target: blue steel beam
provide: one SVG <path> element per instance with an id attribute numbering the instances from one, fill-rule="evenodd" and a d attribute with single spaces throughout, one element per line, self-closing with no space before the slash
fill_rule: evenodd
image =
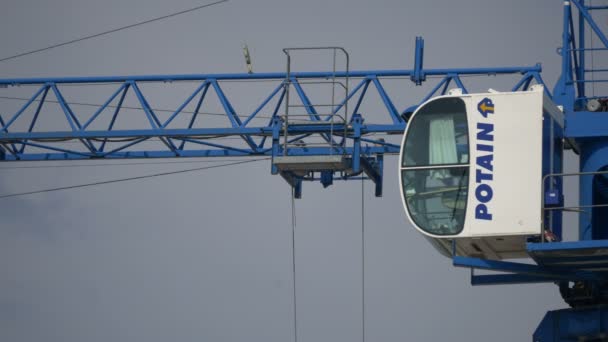
<path id="1" fill-rule="evenodd" d="M 605 34 L 598 25 L 590 12 L 595 9 L 602 9 L 601 6 L 597 7 L 593 7 L 585 6 L 585 1 L 581 0 L 572 0 L 563 2 L 564 10 L 562 27 L 563 31 L 562 36 L 562 46 L 559 50 L 562 57 L 562 72 L 554 90 L 555 97 L 553 98 L 554 102 L 563 106 L 567 112 L 571 112 L 578 111 L 584 108 L 586 101 L 596 97 L 589 97 L 586 93 L 586 84 L 608 82 L 605 80 L 590 80 L 585 77 L 585 72 L 596 72 L 599 70 L 588 70 L 586 67 L 587 54 L 599 51 L 604 51 L 608 50 L 608 39 Z M 595 37 L 603 46 L 592 48 L 587 48 L 586 41 Z M 577 19 L 578 25 L 575 25 L 574 14 L 575 8 L 578 12 Z"/>
<path id="2" fill-rule="evenodd" d="M 537 265 L 519 263 L 475 258 L 469 257 L 453 256 L 453 266 L 460 267 L 506 272 L 520 275 L 524 275 L 538 277 L 543 277 L 553 281 L 563 280 L 568 281 L 582 281 L 605 282 L 605 278 L 593 272 L 581 271 L 571 271 L 565 268 L 554 268 L 544 267 Z"/>
<path id="3" fill-rule="evenodd" d="M 238 127 L 234 128 L 194 128 L 172 129 L 152 129 L 130 130 L 67 131 L 49 132 L 34 132 L 0 133 L 0 142 L 11 142 L 15 140 L 40 139 L 55 139 L 66 138 L 70 139 L 91 138 L 112 138 L 143 137 L 178 137 L 199 136 L 222 137 L 234 135 L 268 136 L 272 135 L 272 127 Z M 396 125 L 379 125 L 375 124 L 365 125 L 362 130 L 363 134 L 376 133 L 384 133 L 399 134 L 403 132 L 406 125 L 403 123 Z M 303 125 L 293 126 L 288 128 L 288 134 L 319 133 L 329 133 L 332 128 L 331 123 L 307 126 Z M 334 131 L 338 129 L 344 129 L 344 124 L 333 124 Z"/>
<path id="4" fill-rule="evenodd" d="M 581 4 L 581 1 L 577 0 L 570 0 L 570 2 L 574 4 L 577 8 L 579 10 L 579 14 L 584 18 L 589 26 L 603 44 L 605 48 L 608 48 L 608 38 L 604 34 L 591 15 L 586 7 Z"/>
<path id="5" fill-rule="evenodd" d="M 13 156 L 9 155 L 6 156 L 6 161 L 36 161 L 59 160 L 77 160 L 92 159 L 89 153 L 83 152 L 76 152 L 59 148 L 47 147 L 43 148 L 57 151 L 57 153 L 33 153 L 25 155 L 17 159 Z M 273 156 L 272 148 L 269 148 L 254 154 L 249 151 L 239 151 L 224 149 L 203 149 L 182 151 L 180 157 L 190 157 L 194 158 L 209 157 L 239 157 L 262 156 Z M 103 156 L 104 159 L 130 159 L 153 158 L 172 158 L 176 156 L 169 150 L 146 150 L 144 151 L 117 151 Z M 289 149 L 289 156 L 307 156 L 330 155 L 329 148 L 317 147 L 301 148 L 295 147 Z M 394 148 L 379 146 L 367 146 L 361 148 L 361 153 L 365 155 L 392 154 L 399 153 Z M 348 147 L 343 150 L 347 154 L 352 154 L 353 148 Z M 35 147 L 41 147 L 41 145 L 34 143 L 25 143 Z M 143 138 L 136 141 L 139 143 L 147 138 Z M 333 153 L 335 156 L 335 149 Z"/>
<path id="6" fill-rule="evenodd" d="M 0 79 L 0 85 L 12 86 L 21 85 L 43 85 L 48 83 L 61 84 L 67 84 L 123 83 L 128 81 L 139 82 L 161 82 L 184 81 L 203 81 L 209 79 L 214 79 L 218 81 L 229 80 L 282 80 L 286 79 L 286 73 L 279 72 L 277 73 L 262 73 L 246 74 L 242 73 L 222 74 L 193 74 L 159 75 L 108 76 L 90 77 L 37 78 Z M 309 79 L 342 78 L 346 77 L 355 78 L 364 78 L 370 76 L 381 77 L 404 77 L 413 75 L 415 70 L 370 70 L 343 72 L 291 72 L 290 76 L 300 79 Z M 542 67 L 538 64 L 533 66 L 486 68 L 427 69 L 423 72 L 428 76 L 438 76 L 450 74 L 469 75 L 489 75 L 522 74 L 529 72 L 542 72 Z"/>
<path id="7" fill-rule="evenodd" d="M 512 274 L 487 274 L 483 275 L 471 275 L 471 285 L 475 286 L 496 285 L 522 284 L 527 283 L 529 284 L 534 283 L 552 283 L 555 281 L 549 278 L 530 275 Z"/>
<path id="8" fill-rule="evenodd" d="M 0 86 L 40 86 L 18 111 L 9 115 L 10 120 L 0 122 L 0 145 L 4 152 L 0 156 L 4 161 L 21 160 L 126 158 L 209 156 L 236 155 L 265 155 L 272 151 L 282 154 L 283 148 L 277 139 L 271 139 L 277 122 L 273 119 L 282 116 L 280 110 L 284 102 L 287 87 L 294 87 L 310 115 L 309 122 L 279 129 L 278 136 L 289 135 L 288 141 L 315 144 L 308 139 L 321 135 L 327 142 L 339 137 L 352 146 L 339 143 L 338 150 L 363 143 L 382 146 L 378 153 L 398 153 L 398 146 L 387 143 L 372 134 L 402 134 L 406 125 L 406 119 L 395 106 L 395 102 L 380 83 L 381 79 L 396 77 L 404 78 L 413 75 L 439 76 L 445 76 L 434 89 L 432 95 L 442 86 L 446 91 L 448 81 L 454 80 L 457 86 L 464 88 L 459 76 L 477 75 L 522 74 L 526 85 L 531 81 L 530 75 L 538 75 L 541 69 L 539 65 L 528 67 L 485 68 L 467 69 L 391 70 L 371 70 L 344 72 L 310 72 L 292 73 L 290 83 L 285 81 L 286 73 L 172 75 L 11 79 L 0 80 Z M 335 77 L 346 77 L 362 79 L 330 112 L 336 113 L 344 108 L 347 100 L 357 101 L 351 113 L 346 113 L 351 120 L 346 128 L 343 124 L 323 123 L 317 115 L 312 101 L 297 80 Z M 191 81 L 200 82 L 194 91 L 185 94 L 183 102 L 162 122 L 139 85 L 148 82 L 169 82 Z M 269 95 L 250 113 L 237 112 L 232 105 L 228 95 L 220 85 L 221 81 L 240 81 L 245 82 L 253 80 L 275 80 L 277 84 Z M 93 114 L 80 123 L 81 113 L 75 113 L 74 109 L 79 103 L 70 103 L 61 92 L 61 86 L 81 84 L 116 85 L 116 90 L 99 104 Z M 214 90 L 228 123 L 225 127 L 197 128 L 194 124 L 210 88 Z M 44 103 L 50 101 L 46 95 L 50 90 L 54 93 L 71 131 L 47 131 L 35 123 L 48 112 Z M 148 120 L 149 126 L 136 129 L 122 129 L 116 123 L 125 110 L 123 105 L 126 96 L 131 90 L 136 97 L 139 105 L 128 109 L 140 109 Z M 359 113 L 361 102 L 370 95 L 369 86 L 372 82 L 380 98 L 376 114 L 386 113 L 378 122 L 367 121 L 359 127 L 356 139 L 352 127 L 352 118 L 359 114 L 364 118 L 366 113 Z M 103 112 L 110 108 L 114 109 L 106 130 L 92 129 L 94 123 L 103 116 Z M 38 102 L 35 115 L 24 130 L 16 129 L 15 122 L 26 120 L 23 114 L 33 107 L 34 102 Z M 266 125 L 253 124 L 263 109 L 272 105 L 274 110 Z M 168 150 L 143 148 L 141 143 L 159 140 Z M 57 142 L 67 140 L 81 141 L 82 145 L 70 146 L 57 146 Z M 313 149 L 320 155 L 328 155 L 337 152 L 328 147 Z M 188 114 L 183 110 L 197 99 L 196 111 Z M 227 144 L 220 140 L 232 136 L 241 138 L 236 142 Z M 355 165 L 358 170 L 359 160 L 355 159 Z M 99 146 L 94 146 L 96 141 L 101 142 Z M 179 117 L 188 118 L 178 122 Z"/>

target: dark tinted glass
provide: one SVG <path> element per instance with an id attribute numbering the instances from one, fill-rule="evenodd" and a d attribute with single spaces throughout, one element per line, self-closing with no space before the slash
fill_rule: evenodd
<path id="1" fill-rule="evenodd" d="M 468 130 L 466 118 L 466 107 L 464 101 L 459 98 L 440 98 L 425 105 L 419 110 L 410 122 L 405 142 L 404 153 L 402 159 L 402 167 L 456 164 L 465 164 L 469 162 Z"/>
<path id="2" fill-rule="evenodd" d="M 454 235 L 459 233 L 463 227 L 466 209 L 468 186 L 468 167 L 453 167 L 449 168 L 406 170 L 401 171 L 404 196 L 408 211 L 413 220 L 418 227 L 432 234 L 439 235 Z"/>

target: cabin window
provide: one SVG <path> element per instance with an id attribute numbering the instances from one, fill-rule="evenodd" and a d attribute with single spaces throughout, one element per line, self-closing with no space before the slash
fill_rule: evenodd
<path id="1" fill-rule="evenodd" d="M 419 228 L 435 235 L 456 235 L 462 231 L 465 218 L 469 178 L 469 157 L 468 130 L 466 118 L 466 106 L 461 98 L 440 98 L 425 105 L 412 117 L 404 143 L 401 173 L 405 205 L 411 218 Z"/>
<path id="2" fill-rule="evenodd" d="M 468 129 L 466 119 L 466 107 L 464 101 L 459 98 L 442 98 L 427 104 L 417 112 L 409 124 L 408 135 L 405 141 L 405 147 L 401 165 L 405 167 L 412 166 L 449 165 L 460 164 L 467 164 L 469 160 L 468 137 Z"/>
<path id="3" fill-rule="evenodd" d="M 464 223 L 468 188 L 468 166 L 455 168 L 402 170 L 405 202 L 411 217 L 418 227 L 432 234 L 439 235 L 455 235 L 461 231 Z"/>

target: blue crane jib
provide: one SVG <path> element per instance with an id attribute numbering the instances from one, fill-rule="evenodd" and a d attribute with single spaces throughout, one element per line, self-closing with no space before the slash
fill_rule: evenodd
<path id="1" fill-rule="evenodd" d="M 0 99 L 4 108 L 0 115 L 0 159 L 7 161 L 198 157 L 225 157 L 268 156 L 273 158 L 272 172 L 283 176 L 296 190 L 296 197 L 300 197 L 302 181 L 320 181 L 327 187 L 335 180 L 364 176 L 376 182 L 376 195 L 381 196 L 383 155 L 399 153 L 399 143 L 389 138 L 403 134 L 408 119 L 416 105 L 400 110 L 382 82 L 392 79 L 412 78 L 415 83 L 419 74 L 436 77 L 438 82 L 422 102 L 437 94 L 446 94 L 450 85 L 467 91 L 460 77 L 511 74 L 522 75 L 512 90 L 527 89 L 531 83 L 542 83 L 539 65 L 528 67 L 409 70 L 379 70 L 277 73 L 177 75 L 19 79 L 0 80 Z M 329 79 L 337 85 L 347 79 L 354 85 L 331 105 L 314 103 L 311 94 L 315 86 Z M 231 89 L 236 84 L 258 89 L 263 85 L 272 84 L 271 92 L 261 95 L 261 100 L 248 112 L 236 110 L 233 101 L 242 94 Z M 159 109 L 151 105 L 152 98 L 167 96 L 172 86 L 177 88 L 172 95 L 184 99 L 172 109 Z M 108 94 L 92 103 L 74 100 L 69 92 L 76 86 L 80 89 L 92 89 L 86 93 Z M 371 97 L 380 98 L 372 106 L 373 113 L 364 113 L 360 110 Z M 209 113 L 206 106 L 217 103 L 215 112 Z M 134 119 L 144 120 L 134 125 Z M 191 85 L 184 91 L 182 85 Z"/>

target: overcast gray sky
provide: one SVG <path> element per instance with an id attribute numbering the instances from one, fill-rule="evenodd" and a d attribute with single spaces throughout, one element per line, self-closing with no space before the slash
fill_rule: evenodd
<path id="1" fill-rule="evenodd" d="M 0 341 L 80 341 L 292 341 L 291 255 L 289 186 L 278 176 L 271 176 L 269 161 L 163 178 L 0 200 Z M 542 61 L 545 81 L 552 86 L 558 77 L 562 1 L 547 0 L 379 1 L 353 0 L 232 0 L 213 8 L 50 51 L 0 63 L 0 78 L 18 77 L 239 72 L 246 71 L 240 45 L 249 44 L 255 71 L 284 71 L 283 47 L 340 45 L 351 53 L 352 69 L 412 68 L 414 36 L 422 34 L 426 38 L 425 67 L 433 68 L 532 65 Z M 554 285 L 470 287 L 468 270 L 452 268 L 449 260 L 439 255 L 406 221 L 399 196 L 395 157 L 386 158 L 384 198 L 373 198 L 373 185 L 366 183 L 366 332 L 368 341 L 527 341 L 547 310 L 565 307 Z M 361 191 L 360 182 L 340 182 L 326 190 L 318 184 L 305 184 L 303 200 L 297 200 L 298 341 L 361 341 L 360 221 Z M 118 27 L 201 4 L 194 0 L 53 0 L 3 0 L 0 24 L 1 57 Z M 170 165 L 158 166 L 1 170 L 2 194 L 182 168 Z M 423 92 L 407 83 L 387 87 L 401 109 L 420 100 Z M 494 88 L 506 91 L 513 81 L 465 80 L 472 90 Z M 160 94 L 150 99 L 154 106 L 170 107 L 176 100 Z M 238 110 L 251 97 L 246 89 L 232 99 Z M 327 64 L 313 62 L 298 65 L 305 70 L 327 69 Z"/>

